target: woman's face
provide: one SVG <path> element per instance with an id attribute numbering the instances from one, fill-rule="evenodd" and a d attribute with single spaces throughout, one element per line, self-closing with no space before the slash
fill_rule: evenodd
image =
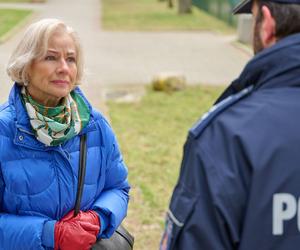
<path id="1" fill-rule="evenodd" d="M 62 98 L 67 96 L 72 90 L 75 84 L 77 73 L 77 68 L 76 59 L 77 61 L 76 48 L 74 42 L 71 36 L 65 32 L 61 31 L 57 31 L 49 38 L 47 53 L 43 58 L 34 60 L 30 66 L 28 71 L 29 81 L 27 88 L 28 91 L 34 100 L 46 106 L 57 106 Z"/>

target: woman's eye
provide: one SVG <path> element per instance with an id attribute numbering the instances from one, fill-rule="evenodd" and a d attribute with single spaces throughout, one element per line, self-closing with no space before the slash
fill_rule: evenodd
<path id="1" fill-rule="evenodd" d="M 74 57 L 68 57 L 67 60 L 69 62 L 76 62 L 76 58 Z"/>
<path id="2" fill-rule="evenodd" d="M 55 56 L 54 56 L 48 55 L 50 56 L 46 56 L 45 59 L 47 61 L 51 61 L 56 59 Z"/>

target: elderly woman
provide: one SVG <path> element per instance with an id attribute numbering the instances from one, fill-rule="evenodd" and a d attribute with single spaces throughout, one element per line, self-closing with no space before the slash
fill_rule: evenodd
<path id="1" fill-rule="evenodd" d="M 31 25 L 10 58 L 7 70 L 8 74 L 15 83 L 7 101 L 0 109 L 0 249 L 6 250 L 17 249 L 63 249 L 77 250 L 89 249 L 96 239 L 110 237 L 126 215 L 127 210 L 129 186 L 127 180 L 127 169 L 124 163 L 115 137 L 110 126 L 102 115 L 94 109 L 77 86 L 81 79 L 83 71 L 81 46 L 74 31 L 60 20 L 52 19 L 45 19 Z M 72 212 L 76 198 L 80 149 L 80 137 L 83 133 L 87 135 L 87 155 L 84 188 L 79 214 L 74 218 Z"/>

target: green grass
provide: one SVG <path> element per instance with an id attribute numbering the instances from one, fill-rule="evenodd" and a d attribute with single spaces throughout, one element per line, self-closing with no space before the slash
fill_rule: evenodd
<path id="1" fill-rule="evenodd" d="M 45 2 L 45 0 L 0 0 L 0 3 L 24 3 L 39 2 Z"/>
<path id="2" fill-rule="evenodd" d="M 192 8 L 192 14 L 180 15 L 177 14 L 177 8 L 175 7 L 172 9 L 168 8 L 166 2 L 161 2 L 157 0 L 102 0 L 102 25 L 104 29 L 111 30 L 146 30 L 153 31 L 176 30 L 210 30 L 228 33 L 229 32 L 234 32 L 233 28 L 221 21 L 211 16 L 195 7 Z"/>
<path id="3" fill-rule="evenodd" d="M 109 114 L 111 118 L 112 125 L 117 135 L 123 154 L 126 163 L 129 169 L 129 180 L 132 187 L 131 194 L 131 199 L 127 218 L 125 224 L 135 236 L 135 249 L 144 249 L 151 250 L 158 249 L 159 241 L 163 230 L 165 214 L 173 188 L 177 180 L 182 154 L 182 149 L 188 130 L 209 107 L 224 88 L 220 86 L 216 87 L 199 86 L 195 87 L 190 87 L 186 90 L 169 94 L 162 92 L 155 92 L 150 89 L 140 102 L 128 104 L 109 102 Z"/>
<path id="4" fill-rule="evenodd" d="M 25 2 L 31 2 L 28 0 L 0 0 L 0 3 L 10 3 Z"/>
<path id="5" fill-rule="evenodd" d="M 32 11 L 26 10 L 6 9 L 0 9 L 0 40 L 6 34 L 23 20 L 30 14 L 32 13 Z"/>

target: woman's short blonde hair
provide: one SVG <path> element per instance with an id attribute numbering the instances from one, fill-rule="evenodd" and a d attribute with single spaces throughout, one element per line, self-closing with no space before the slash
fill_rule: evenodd
<path id="1" fill-rule="evenodd" d="M 77 33 L 70 27 L 66 25 L 63 21 L 56 19 L 43 19 L 30 25 L 24 34 L 18 45 L 12 54 L 8 62 L 7 69 L 7 73 L 11 79 L 21 85 L 25 85 L 29 82 L 27 71 L 33 61 L 33 60 L 42 58 L 46 55 L 48 48 L 48 42 L 51 36 L 57 31 L 61 31 L 65 32 L 70 35 L 74 42 L 76 50 L 77 56 L 76 62 L 77 70 L 76 85 L 79 84 L 83 74 L 83 66 L 82 49 Z"/>

